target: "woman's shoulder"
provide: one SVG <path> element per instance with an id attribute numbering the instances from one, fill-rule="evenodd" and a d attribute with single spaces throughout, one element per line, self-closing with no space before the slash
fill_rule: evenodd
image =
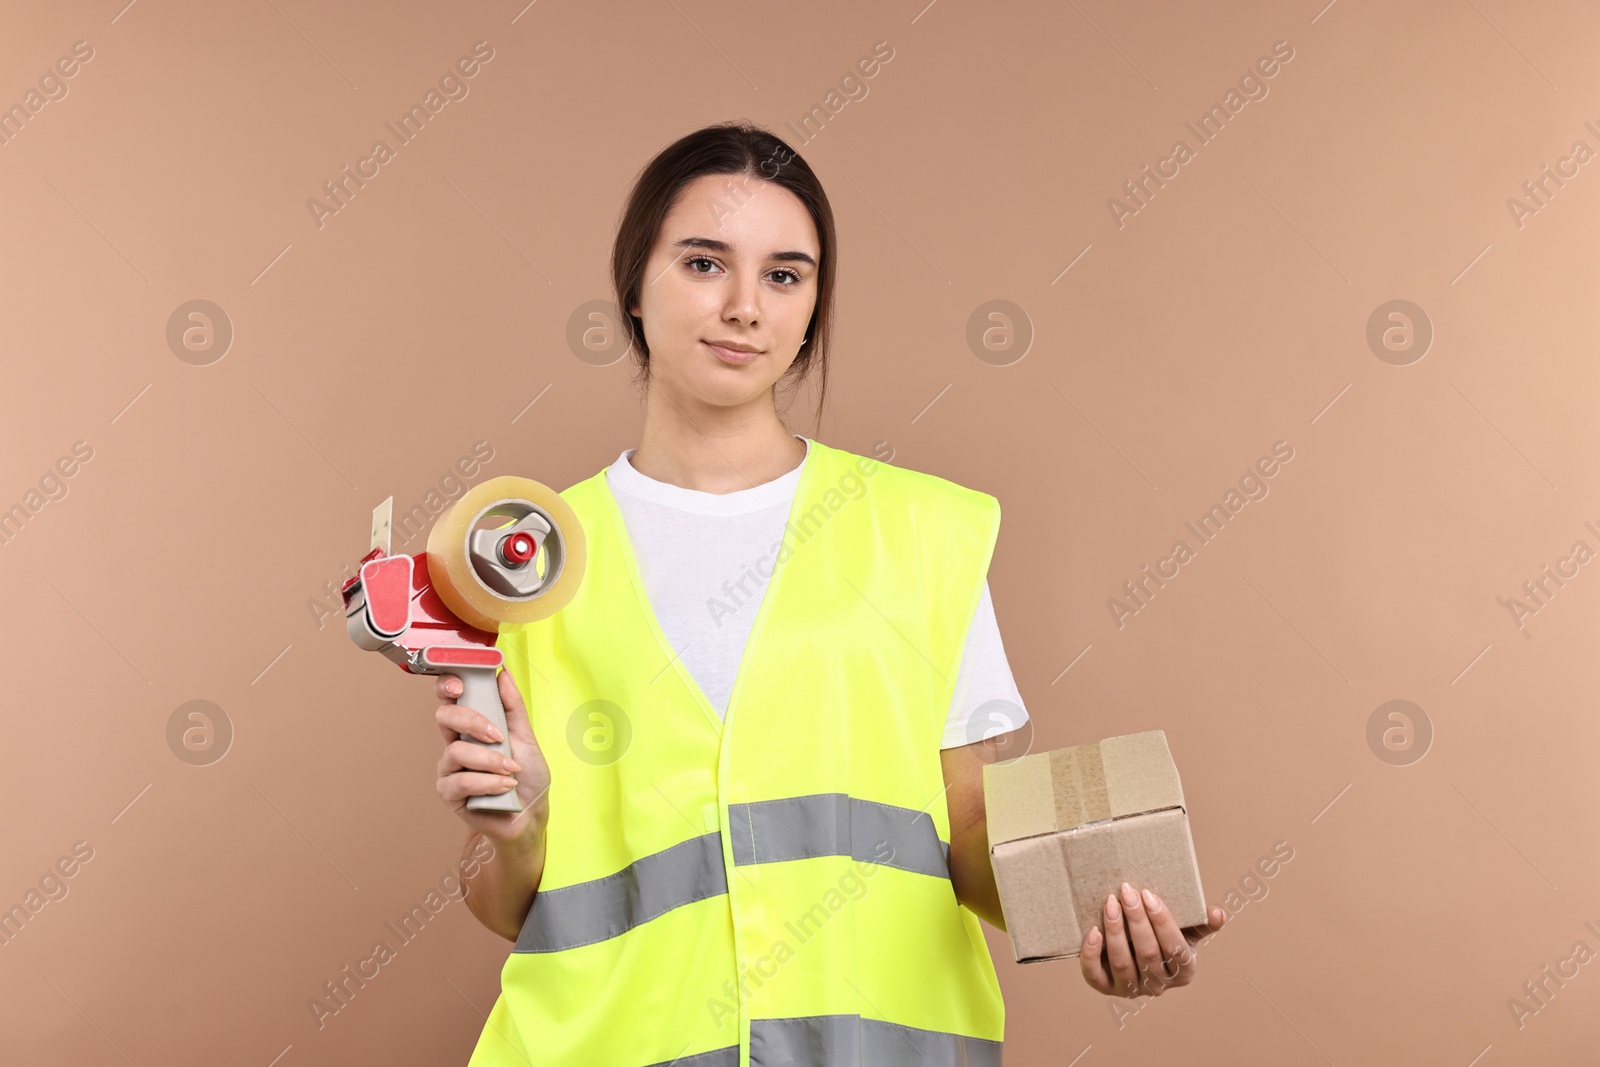
<path id="1" fill-rule="evenodd" d="M 990 493 L 929 471 L 894 464 L 895 450 L 880 441 L 874 449 L 876 456 L 861 455 L 844 449 L 822 446 L 824 453 L 841 469 L 855 471 L 863 480 L 890 487 L 909 496 L 965 500 L 972 503 L 997 500 Z"/>
<path id="2" fill-rule="evenodd" d="M 848 499 L 867 498 L 897 514 L 903 514 L 913 528 L 934 529 L 953 521 L 969 522 L 983 528 L 998 526 L 1000 505 L 994 495 L 931 472 L 893 464 L 894 449 L 875 449 L 877 456 L 866 456 L 841 449 L 824 447 L 817 454 L 826 470 L 819 470 L 814 492 L 824 496 L 835 490 Z"/>

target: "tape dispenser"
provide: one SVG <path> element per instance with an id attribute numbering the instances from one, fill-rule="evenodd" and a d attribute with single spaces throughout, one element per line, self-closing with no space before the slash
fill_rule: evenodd
<path id="1" fill-rule="evenodd" d="M 582 579 L 586 561 L 584 533 L 575 513 L 557 493 L 541 483 L 521 477 L 497 476 L 471 488 L 441 514 L 429 532 L 424 553 L 390 555 L 393 497 L 373 510 L 372 548 L 361 560 L 358 575 L 341 586 L 349 636 L 361 648 L 381 653 L 412 674 L 457 674 L 465 687 L 457 703 L 482 713 L 509 738 L 496 676 L 505 659 L 495 644 L 500 627 L 545 619 L 570 602 Z M 516 789 L 504 794 L 470 796 L 466 806 L 473 811 L 521 812 Z M 487 746 L 509 757 L 509 739 Z M 481 744 L 476 738 L 461 734 L 462 739 Z"/>

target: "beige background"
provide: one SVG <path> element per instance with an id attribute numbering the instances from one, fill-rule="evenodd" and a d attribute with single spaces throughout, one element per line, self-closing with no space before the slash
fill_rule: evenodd
<path id="1" fill-rule="evenodd" d="M 5 725 L 0 906 L 11 907 L 81 840 L 94 855 L 0 952 L 0 1061 L 35 1064 L 464 1064 L 509 948 L 453 903 L 319 1031 L 306 1004 L 450 870 L 465 830 L 435 797 L 431 685 L 357 649 L 310 607 L 365 548 L 371 507 L 417 503 L 479 439 L 495 449 L 485 470 L 570 486 L 636 443 L 641 420 L 624 361 L 597 367 L 567 343 L 573 312 L 607 296 L 608 249 L 629 181 L 656 150 L 702 123 L 746 116 L 791 139 L 830 190 L 841 233 L 840 325 L 829 416 L 818 431 L 802 396 L 791 427 L 853 452 L 887 441 L 897 462 L 997 494 L 1005 511 L 991 582 L 1007 649 L 1043 749 L 1154 727 L 1166 730 L 1184 779 L 1207 896 L 1218 904 L 1280 840 L 1295 854 L 1203 953 L 1195 985 L 1142 1006 L 1095 995 L 1072 963 L 1014 966 L 1004 936 L 989 931 L 1008 1002 L 1008 1064 L 1582 1064 L 1596 1056 L 1600 963 L 1589 963 L 1519 1028 L 1506 1002 L 1582 942 L 1600 952 L 1595 762 L 1600 563 L 1590 562 L 1519 626 L 1508 603 L 1600 526 L 1595 423 L 1600 162 L 1590 162 L 1519 226 L 1506 202 L 1582 142 L 1600 151 L 1599 14 L 1577 2 L 1292 3 L 745 4 L 229 4 L 10 4 L 0 54 L 0 104 L 18 102 L 80 39 L 95 54 L 0 152 L 4 345 L 0 507 L 17 505 L 79 440 L 94 454 L 0 551 L 10 695 Z M 481 39 L 495 55 L 424 131 L 319 229 L 306 204 Z M 1295 457 L 1143 610 L 1117 627 L 1106 602 L 1169 546 L 1279 440 Z M 197 767 L 168 748 L 168 720 L 191 699 L 217 704 L 234 731 L 224 759 Z M 168 318 L 197 298 L 220 306 L 235 334 L 222 359 L 192 366 L 167 345 Z M 1423 358 L 1394 366 L 1367 346 L 1367 320 L 1396 298 L 1419 305 L 1435 333 Z M 1413 701 L 1434 731 L 1424 759 L 1394 766 L 1368 746 L 1367 721 L 1387 700 Z M 1209 145 L 1185 130 L 1281 40 L 1294 54 Z M 1120 229 L 1106 202 L 1182 137 L 1196 156 Z M 881 39 L 894 54 L 809 141 L 790 130 Z M 1033 342 L 979 359 L 968 322 L 994 299 L 1020 307 Z"/>

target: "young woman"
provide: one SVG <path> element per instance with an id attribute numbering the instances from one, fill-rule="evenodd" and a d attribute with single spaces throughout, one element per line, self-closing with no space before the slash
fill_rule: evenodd
<path id="1" fill-rule="evenodd" d="M 1000 515 L 993 496 L 792 434 L 779 414 L 778 393 L 815 373 L 825 398 L 837 258 L 832 209 L 814 173 L 781 139 L 743 122 L 703 128 L 668 147 L 640 173 L 619 229 L 611 269 L 647 401 L 640 445 L 563 494 L 583 523 L 589 562 L 577 596 L 556 616 L 500 634 L 509 667 L 499 676 L 513 758 L 457 737 L 501 740 L 482 715 L 454 703 L 460 680 L 440 676 L 438 794 L 470 828 L 468 852 L 489 840 L 495 853 L 468 885 L 468 906 L 487 927 L 516 943 L 471 1063 L 773 1067 L 778 1064 L 999 1064 L 1005 1010 L 978 917 L 1005 929 L 989 858 L 980 772 L 1006 738 L 987 737 L 977 709 L 999 699 L 1025 719 L 994 620 L 986 579 Z M 1126 885 L 1082 944 L 1082 977 L 1105 995 L 1135 996 L 1189 983 L 1196 967 L 1191 946 L 1226 921 L 1218 907 L 1209 926 L 1180 930 L 1158 898 Z M 516 790 L 526 809 L 517 815 L 467 811 L 468 796 Z"/>

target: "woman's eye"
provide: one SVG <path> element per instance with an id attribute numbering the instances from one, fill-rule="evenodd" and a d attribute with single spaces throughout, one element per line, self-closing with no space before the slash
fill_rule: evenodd
<path id="1" fill-rule="evenodd" d="M 797 285 L 801 279 L 796 271 L 786 268 L 781 268 L 770 272 L 775 276 L 782 276 L 778 279 L 786 287 Z M 711 267 L 717 267 L 715 261 L 703 256 L 692 256 L 684 261 L 692 273 L 708 274 L 709 270 L 701 270 L 695 265 L 705 264 Z"/>

